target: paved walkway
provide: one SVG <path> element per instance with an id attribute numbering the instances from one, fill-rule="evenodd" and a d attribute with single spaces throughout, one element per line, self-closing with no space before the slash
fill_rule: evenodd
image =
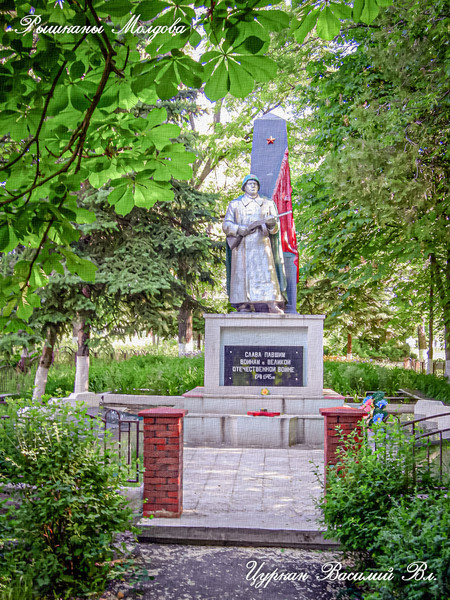
<path id="1" fill-rule="evenodd" d="M 178 519 L 142 519 L 138 525 L 145 526 L 141 538 L 154 541 L 219 542 L 225 543 L 323 548 L 333 546 L 333 542 L 323 540 L 318 523 L 319 512 L 314 505 L 314 500 L 320 497 L 322 489 L 315 473 L 323 474 L 323 450 L 297 446 L 286 449 L 184 447 L 183 515 Z"/>
<path id="2" fill-rule="evenodd" d="M 321 488 L 313 472 L 313 466 L 310 461 L 314 462 L 322 475 L 323 467 L 323 449 L 301 449 L 297 447 L 285 449 L 235 448 L 206 448 L 198 447 L 184 449 L 184 511 L 188 514 L 209 514 L 213 512 L 221 512 L 229 514 L 246 512 L 253 515 L 263 512 L 288 520 L 298 518 L 315 520 L 318 515 L 312 501 L 320 496 Z"/>

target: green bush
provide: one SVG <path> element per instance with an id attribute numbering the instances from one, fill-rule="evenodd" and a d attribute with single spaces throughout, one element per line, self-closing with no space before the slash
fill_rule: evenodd
<path id="1" fill-rule="evenodd" d="M 380 346 L 375 346 L 366 340 L 358 338 L 354 338 L 352 348 L 353 354 L 362 358 L 382 358 L 394 361 L 400 361 L 412 354 L 409 346 L 407 343 L 398 342 L 397 340 L 390 340 Z M 346 354 L 347 347 L 345 346 L 340 349 L 340 353 Z"/>
<path id="2" fill-rule="evenodd" d="M 369 443 L 358 444 L 356 440 L 356 430 L 346 441 L 345 448 L 338 449 L 339 461 L 337 465 L 328 467 L 326 496 L 320 503 L 323 514 L 324 522 L 328 529 L 328 536 L 337 537 L 345 549 L 354 551 L 363 550 L 370 551 L 375 548 L 380 529 L 385 526 L 389 513 L 394 501 L 404 495 L 411 495 L 414 491 L 412 471 L 413 458 L 412 445 L 414 441 L 395 421 L 387 424 L 373 425 L 374 434 L 373 441 L 377 449 L 373 449 Z M 426 473 L 419 471 L 419 477 L 427 481 Z"/>
<path id="3" fill-rule="evenodd" d="M 393 568 L 393 579 L 374 583 L 376 591 L 365 596 L 366 600 L 386 600 L 408 598 L 408 600 L 440 600 L 450 597 L 450 545 L 447 540 L 450 529 L 450 503 L 448 492 L 436 491 L 424 497 L 403 498 L 391 508 L 385 525 L 378 535 L 376 557 L 377 570 L 384 571 Z M 420 572 L 414 573 L 413 563 L 425 563 L 426 566 L 422 580 Z M 433 574 L 433 579 L 426 579 Z"/>
<path id="4" fill-rule="evenodd" d="M 390 340 L 380 347 L 380 355 L 384 356 L 392 361 L 401 361 L 410 356 L 411 352 L 409 345 L 406 343 L 401 343 L 394 340 Z"/>
<path id="5" fill-rule="evenodd" d="M 360 582 L 355 585 L 364 591 L 364 600 L 401 600 L 405 598 L 419 600 L 439 600 L 449 597 L 450 573 L 450 548 L 448 544 L 450 505 L 448 496 L 449 480 L 440 481 L 424 461 L 419 458 L 423 453 L 413 452 L 415 440 L 395 421 L 373 426 L 374 433 L 372 440 L 359 442 L 356 431 L 342 439 L 346 443 L 339 451 L 338 464 L 327 469 L 327 495 L 318 503 L 323 512 L 323 523 L 327 529 L 325 536 L 338 539 L 344 550 L 355 551 L 362 561 L 355 567 L 364 576 L 374 573 L 388 573 L 392 567 L 393 580 Z M 434 573 L 436 580 L 407 580 L 410 576 L 408 566 L 415 562 L 427 562 L 427 574 Z"/>
<path id="6" fill-rule="evenodd" d="M 403 388 L 411 388 L 414 390 L 418 390 L 425 394 L 428 397 L 443 401 L 446 404 L 450 404 L 450 382 L 442 377 L 437 377 L 430 374 L 422 374 L 407 370 L 402 369 L 400 378 Z"/>
<path id="7" fill-rule="evenodd" d="M 129 528 L 131 515 L 125 500 L 118 492 L 121 482 L 120 471 L 114 458 L 99 438 L 100 424 L 88 417 L 84 408 L 51 402 L 43 405 L 36 403 L 26 406 L 22 400 L 9 403 L 6 409 L 8 418 L 0 419 L 0 482 L 3 493 L 13 494 L 16 503 L 0 514 L 0 537 L 3 557 L 0 566 L 0 578 L 5 590 L 14 586 L 21 579 L 33 578 L 34 591 L 54 597 L 64 594 L 85 594 L 102 588 L 109 570 L 109 562 L 113 555 L 113 541 L 116 534 Z"/>
<path id="8" fill-rule="evenodd" d="M 391 382 L 391 369 L 384 368 L 371 362 L 337 362 L 324 360 L 324 387 L 332 389 L 343 395 L 364 395 L 367 390 L 383 390 L 387 395 L 391 396 L 399 388 L 395 388 L 396 382 Z M 384 385 L 380 385 L 382 380 Z"/>

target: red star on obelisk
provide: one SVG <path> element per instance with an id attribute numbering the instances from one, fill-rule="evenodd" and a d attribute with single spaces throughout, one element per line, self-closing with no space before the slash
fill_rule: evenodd
<path id="1" fill-rule="evenodd" d="M 275 138 L 274 139 L 271 135 L 270 137 L 265 139 L 267 139 L 267 144 L 274 144 Z"/>

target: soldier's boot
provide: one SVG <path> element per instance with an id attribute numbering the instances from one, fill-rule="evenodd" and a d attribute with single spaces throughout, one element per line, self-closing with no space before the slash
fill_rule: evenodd
<path id="1" fill-rule="evenodd" d="M 284 312 L 278 305 L 275 301 L 272 301 L 267 303 L 269 313 L 284 314 Z"/>

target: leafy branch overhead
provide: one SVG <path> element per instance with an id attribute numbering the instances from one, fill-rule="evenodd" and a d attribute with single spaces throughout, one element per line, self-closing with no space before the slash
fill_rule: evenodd
<path id="1" fill-rule="evenodd" d="M 133 109 L 143 103 L 155 105 L 158 100 L 173 97 L 181 84 L 199 89 L 210 76 L 210 67 L 216 68 L 216 61 L 196 61 L 189 56 L 202 40 L 199 30 L 217 48 L 231 35 L 242 46 L 239 50 L 250 65 L 255 60 L 262 71 L 275 72 L 274 64 L 262 55 L 268 35 L 259 24 L 262 39 L 239 30 L 241 21 L 254 20 L 264 2 L 254 2 L 251 9 L 243 4 L 216 3 L 214 14 L 200 2 L 141 2 L 88 0 L 82 4 L 68 0 L 60 6 L 40 0 L 33 3 L 34 14 L 30 15 L 29 2 L 4 2 L 0 19 L 2 28 L 0 78 L 0 104 L 3 120 L 0 162 L 3 183 L 0 189 L 0 252 L 7 253 L 18 247 L 31 249 L 16 265 L 13 272 L 2 277 L 0 303 L 3 307 L 2 326 L 7 325 L 10 315 L 26 320 L 40 300 L 32 292 L 46 283 L 50 271 L 66 268 L 87 280 L 94 280 L 95 266 L 72 252 L 70 245 L 79 238 L 75 224 L 92 222 L 93 214 L 78 207 L 74 195 L 85 180 L 98 188 L 110 181 L 113 188 L 108 200 L 122 216 L 129 213 L 134 206 L 150 209 L 157 200 L 173 201 L 172 178 L 190 179 L 195 155 L 173 141 L 181 132 L 177 125 L 167 123 L 165 109 L 155 108 L 144 118 L 137 117 Z M 248 79 L 250 72 L 229 55 L 221 61 L 233 71 L 232 93 L 242 93 L 239 81 Z"/>
<path id="2" fill-rule="evenodd" d="M 295 35 L 296 41 L 302 44 L 307 36 L 315 27 L 317 36 L 324 40 L 331 40 L 337 36 L 340 32 L 342 20 L 349 20 L 366 25 L 370 25 L 377 17 L 382 9 L 392 5 L 393 0 L 354 0 L 351 7 L 349 2 L 325 0 L 319 3 L 313 0 L 308 0 L 305 2 L 297 2 L 297 5 L 301 6 L 299 22 L 294 22 Z"/>
<path id="3" fill-rule="evenodd" d="M 267 0 L 205 2 L 184 0 L 153 1 L 121 0 L 52 1 L 34 0 L 31 12 L 29 2 L 5 0 L 0 13 L 1 36 L 0 65 L 0 105 L 3 126 L 0 144 L 0 252 L 6 253 L 27 249 L 12 271 L 1 276 L 0 297 L 0 329 L 12 330 L 22 327 L 40 301 L 33 291 L 45 285 L 50 272 L 66 269 L 90 282 L 95 278 L 95 266 L 72 251 L 71 246 L 80 236 L 75 224 L 89 223 L 95 218 L 92 213 L 78 206 L 74 195 L 85 181 L 98 188 L 109 182 L 112 189 L 108 199 L 119 215 L 127 215 L 135 206 L 149 210 L 157 200 L 173 201 L 172 179 L 186 180 L 191 178 L 195 155 L 173 140 L 181 133 L 177 125 L 168 123 L 165 109 L 156 106 L 158 102 L 174 97 L 180 87 L 204 88 L 205 93 L 213 102 L 229 93 L 236 97 L 245 97 L 252 91 L 255 82 L 267 82 L 277 74 L 276 62 L 264 55 L 269 46 L 270 34 L 288 28 L 303 32 L 308 18 L 308 32 L 317 24 L 317 35 L 327 38 L 332 28 L 323 26 L 324 19 L 353 16 L 366 22 L 375 15 L 375 0 L 365 0 L 359 17 L 356 1 L 351 16 L 346 3 L 305 4 L 299 20 L 272 6 Z M 144 104 L 155 107 L 143 117 L 134 109 Z"/>

